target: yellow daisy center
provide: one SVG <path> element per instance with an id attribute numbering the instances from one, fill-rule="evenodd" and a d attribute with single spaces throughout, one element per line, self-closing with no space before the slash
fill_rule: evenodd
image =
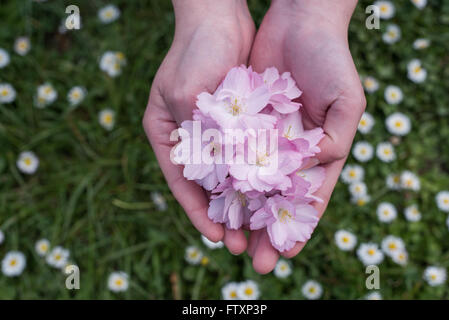
<path id="1" fill-rule="evenodd" d="M 27 157 L 22 161 L 24 162 L 26 166 L 30 166 L 32 163 L 32 162 L 31 158 Z"/>
<path id="2" fill-rule="evenodd" d="M 203 257 L 201 260 L 201 265 L 205 266 L 209 264 L 209 258 L 207 257 Z"/>
<path id="3" fill-rule="evenodd" d="M 10 92 L 6 89 L 4 89 L 1 91 L 1 95 L 3 96 L 7 96 L 9 93 Z"/>
<path id="4" fill-rule="evenodd" d="M 105 123 L 110 124 L 112 122 L 113 118 L 111 114 L 106 114 L 108 115 L 105 115 L 103 119 Z"/>
<path id="5" fill-rule="evenodd" d="M 247 287 L 244 291 L 245 295 L 250 296 L 252 295 L 254 291 L 251 287 Z"/>
<path id="6" fill-rule="evenodd" d="M 121 279 L 116 279 L 115 281 L 115 285 L 118 286 L 122 286 L 123 284 L 123 280 Z"/>
<path id="7" fill-rule="evenodd" d="M 373 249 L 369 249 L 368 252 L 369 255 L 371 256 L 375 254 L 375 250 Z"/>
<path id="8" fill-rule="evenodd" d="M 11 259 L 10 263 L 9 263 L 11 267 L 15 266 L 17 264 L 17 260 L 15 259 Z"/>

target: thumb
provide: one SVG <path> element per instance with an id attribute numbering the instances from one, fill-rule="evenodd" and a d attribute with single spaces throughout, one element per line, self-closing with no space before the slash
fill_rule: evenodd
<path id="1" fill-rule="evenodd" d="M 317 156 L 318 161 L 323 164 L 332 162 L 346 158 L 349 153 L 360 119 L 364 111 L 366 104 L 365 96 L 362 94 L 349 98 L 345 97 L 341 97 L 334 101 L 328 109 L 323 127 L 325 136 L 319 144 L 321 151 Z"/>

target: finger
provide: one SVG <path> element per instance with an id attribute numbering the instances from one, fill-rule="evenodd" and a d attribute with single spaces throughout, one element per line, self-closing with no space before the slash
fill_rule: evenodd
<path id="1" fill-rule="evenodd" d="M 272 271 L 276 264 L 279 257 L 279 252 L 272 247 L 267 231 L 263 230 L 256 248 L 253 259 L 253 267 L 255 271 L 261 274 L 266 274 Z"/>
<path id="2" fill-rule="evenodd" d="M 357 94 L 350 98 L 339 98 L 332 104 L 327 112 L 323 128 L 325 135 L 319 144 L 321 151 L 317 156 L 317 159 L 322 163 L 328 163 L 345 158 L 349 154 L 351 145 L 366 104 L 365 99 L 363 94 Z"/>
<path id="3" fill-rule="evenodd" d="M 250 232 L 249 240 L 248 245 L 247 251 L 249 256 L 252 257 L 254 256 L 254 253 L 257 247 L 257 245 L 259 241 L 262 230 L 255 230 Z"/>
<path id="4" fill-rule="evenodd" d="M 224 232 L 224 237 L 223 241 L 226 246 L 231 253 L 235 255 L 241 254 L 242 253 L 246 250 L 247 246 L 247 240 L 243 230 L 242 229 L 234 230 L 229 229 L 225 229 Z"/>
<path id="5" fill-rule="evenodd" d="M 324 183 L 318 191 L 314 195 L 322 199 L 324 203 L 315 202 L 313 205 L 318 212 L 318 216 L 321 218 L 330 200 L 331 195 L 339 176 L 346 159 L 336 161 L 329 164 L 323 166 L 326 171 L 326 179 Z M 293 248 L 287 251 L 282 253 L 282 256 L 286 258 L 291 258 L 295 256 L 303 249 L 307 242 L 297 242 Z"/>
<path id="6" fill-rule="evenodd" d="M 205 236 L 210 240 L 214 242 L 222 240 L 224 233 L 223 226 L 212 222 L 207 216 L 207 212 L 209 204 L 208 200 L 202 188 L 195 183 L 184 178 L 182 166 L 173 164 L 170 158 L 170 152 L 175 142 L 169 142 L 170 133 L 177 128 L 177 124 L 171 117 L 165 109 L 158 106 L 158 104 L 149 104 L 143 120 L 144 129 L 155 153 L 161 169 L 164 175 L 168 185 L 174 196 L 183 208 L 194 226 Z"/>

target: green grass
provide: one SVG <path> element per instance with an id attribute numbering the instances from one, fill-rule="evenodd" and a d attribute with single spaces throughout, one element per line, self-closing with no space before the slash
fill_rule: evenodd
<path id="1" fill-rule="evenodd" d="M 95 14 L 107 1 L 50 1 L 43 3 L 8 0 L 0 3 L 0 46 L 11 54 L 11 63 L 0 71 L 0 82 L 12 83 L 17 92 L 16 102 L 0 106 L 0 228 L 7 238 L 0 246 L 0 259 L 10 250 L 20 250 L 27 256 L 27 267 L 20 277 L 8 278 L 0 273 L 0 299 L 38 299 L 46 298 L 106 299 L 219 298 L 222 285 L 229 281 L 257 280 L 264 299 L 302 299 L 300 288 L 307 279 L 314 278 L 323 285 L 325 299 L 359 298 L 366 294 L 364 268 L 353 253 L 339 251 L 333 241 L 334 232 L 342 227 L 356 232 L 360 242 L 374 241 L 379 243 L 384 236 L 391 233 L 404 238 L 411 261 L 405 269 L 386 259 L 381 265 L 381 292 L 385 299 L 449 299 L 448 286 L 431 288 L 422 279 L 423 268 L 433 263 L 449 268 L 449 234 L 446 222 L 447 215 L 437 209 L 434 198 L 437 191 L 449 188 L 449 3 L 442 0 L 430 0 L 424 11 L 419 11 L 407 0 L 395 0 L 397 12 L 392 21 L 402 28 L 402 39 L 392 47 L 382 42 L 381 35 L 388 22 L 381 22 L 382 31 L 368 30 L 364 27 L 364 7 L 372 1 L 361 1 L 350 26 L 350 45 L 359 73 L 376 77 L 381 84 L 380 91 L 367 96 L 369 112 L 376 116 L 376 125 L 369 135 L 355 137 L 375 144 L 390 138 L 383 124 L 385 116 L 397 109 L 411 117 L 413 130 L 396 149 L 399 159 L 389 165 L 374 159 L 363 165 L 372 202 L 361 209 L 350 203 L 347 187 L 339 182 L 328 210 L 311 240 L 301 254 L 293 259 L 294 271 L 290 278 L 281 281 L 272 275 L 260 276 L 253 271 L 248 255 L 233 256 L 224 249 L 211 251 L 202 245 L 200 237 L 170 193 L 141 126 L 151 81 L 171 42 L 174 20 L 170 2 L 164 0 L 136 1 L 114 0 L 123 13 L 117 22 L 102 25 Z M 65 288 L 65 276 L 45 263 L 34 251 L 34 241 L 44 237 L 71 250 L 71 258 L 81 269 L 81 290 L 70 291 Z M 385 176 L 406 169 L 420 174 L 422 189 L 417 193 L 391 192 L 385 188 Z M 119 78 L 109 78 L 98 68 L 98 60 L 106 49 L 124 52 L 128 62 Z M 50 81 L 59 93 L 57 101 L 46 109 L 36 109 L 32 104 L 37 85 Z M 82 29 L 61 35 L 57 31 L 68 4 L 77 4 L 81 11 Z M 39 156 L 41 164 L 36 174 L 28 177 L 20 173 L 15 164 L 18 154 L 25 150 L 32 150 Z M 114 294 L 107 290 L 106 282 L 109 272 L 122 270 L 130 274 L 131 288 L 123 294 Z M 429 75 L 425 84 L 416 85 L 406 78 L 406 63 L 413 58 L 420 58 Z M 211 259 L 209 266 L 189 266 L 184 259 L 184 250 L 187 244 L 198 244 Z M 374 211 L 380 201 L 390 201 L 398 208 L 399 216 L 391 225 L 380 224 Z M 388 83 L 400 86 L 406 97 L 400 107 L 388 105 L 383 98 L 383 89 Z M 88 91 L 87 99 L 77 108 L 70 108 L 66 98 L 67 91 L 74 85 L 83 85 Z M 100 127 L 97 120 L 97 112 L 106 107 L 116 111 L 117 119 L 115 128 L 109 132 Z M 412 224 L 403 219 L 402 210 L 408 203 L 418 203 L 423 215 L 421 222 Z M 24 58 L 12 51 L 15 38 L 24 35 L 31 37 L 32 50 Z M 250 0 L 249 4 L 256 22 L 260 23 L 269 1 Z M 152 191 L 158 191 L 167 199 L 168 208 L 164 213 L 157 210 L 150 197 Z M 428 37 L 432 42 L 430 48 L 416 52 L 411 45 L 417 37 Z"/>

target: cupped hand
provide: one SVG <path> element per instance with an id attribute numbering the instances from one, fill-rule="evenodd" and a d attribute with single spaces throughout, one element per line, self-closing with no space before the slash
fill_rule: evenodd
<path id="1" fill-rule="evenodd" d="M 255 29 L 245 1 L 241 0 L 181 1 L 173 1 L 176 20 L 176 28 L 173 43 L 154 79 L 143 121 L 143 125 L 169 187 L 175 197 L 184 209 L 194 226 L 211 241 L 223 240 L 230 251 L 235 254 L 243 252 L 248 244 L 242 230 L 224 230 L 222 225 L 213 223 L 207 216 L 209 201 L 203 189 L 194 182 L 186 180 L 183 176 L 182 166 L 173 164 L 170 159 L 170 152 L 175 142 L 170 142 L 170 134 L 177 129 L 182 121 L 192 119 L 192 111 L 195 107 L 196 96 L 203 91 L 213 92 L 231 68 L 241 64 L 247 64 Z"/>
<path id="2" fill-rule="evenodd" d="M 289 70 L 303 93 L 300 98 L 305 128 L 323 127 L 326 135 L 320 143 L 321 152 L 316 160 L 326 168 L 326 181 L 316 195 L 324 200 L 323 204 L 316 202 L 315 206 L 321 216 L 326 208 L 346 158 L 350 150 L 357 126 L 366 104 L 359 77 L 350 54 L 347 36 L 348 23 L 354 7 L 348 8 L 348 12 L 342 12 L 341 8 L 309 7 L 301 5 L 294 5 L 295 1 L 274 1 L 266 15 L 257 34 L 251 53 L 250 64 L 260 73 L 268 67 L 276 66 L 281 72 Z M 251 233 L 247 253 L 252 256 L 254 269 L 261 273 L 270 272 L 274 267 L 280 255 L 272 246 L 265 229 Z M 282 254 L 288 258 L 297 255 L 306 243 L 298 243 L 294 248 Z M 323 2 L 319 0 L 307 3 L 318 3 Z"/>

